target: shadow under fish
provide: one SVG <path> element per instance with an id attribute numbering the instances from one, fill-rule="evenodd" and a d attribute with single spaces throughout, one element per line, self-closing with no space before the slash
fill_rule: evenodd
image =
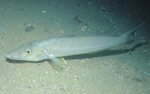
<path id="1" fill-rule="evenodd" d="M 42 40 L 38 40 L 32 41 L 19 47 L 14 50 L 13 50 L 6 55 L 7 59 L 17 61 L 22 61 L 39 62 L 45 60 L 49 60 L 53 62 L 54 63 L 49 63 L 52 65 L 61 67 L 64 64 L 61 62 L 67 62 L 62 58 L 66 57 L 75 56 L 85 56 L 89 55 L 89 53 L 101 52 L 102 53 L 103 51 L 103 55 L 114 54 L 119 53 L 117 52 L 121 53 L 121 51 L 114 50 L 114 52 L 112 49 L 111 53 L 106 51 L 109 51 L 109 49 L 114 48 L 117 46 L 126 44 L 128 41 L 128 39 L 129 35 L 130 35 L 143 25 L 145 23 L 143 23 L 141 24 L 129 31 L 122 34 L 118 36 L 85 36 L 67 37 L 63 37 L 51 38 Z M 132 48 L 136 47 L 134 44 L 134 46 L 130 48 Z M 125 50 L 123 52 L 127 51 L 129 50 Z M 100 56 L 102 55 L 96 54 Z M 88 55 L 85 55 L 86 54 Z"/>

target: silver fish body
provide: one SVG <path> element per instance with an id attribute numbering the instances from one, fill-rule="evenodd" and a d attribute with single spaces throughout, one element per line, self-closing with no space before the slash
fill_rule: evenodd
<path id="1" fill-rule="evenodd" d="M 16 49 L 10 52 L 5 56 L 8 58 L 13 60 L 17 60 L 34 61 L 39 61 L 43 60 L 48 59 L 52 60 L 54 62 L 58 62 L 58 59 L 56 58 L 67 56 L 77 55 L 82 54 L 90 53 L 98 51 L 101 51 L 118 45 L 123 44 L 127 41 L 128 36 L 138 28 L 143 25 L 143 23 L 138 26 L 130 31 L 126 32 L 119 36 L 87 36 L 73 37 L 69 37 L 51 38 L 46 40 L 32 41 L 28 43 L 23 45 Z"/>

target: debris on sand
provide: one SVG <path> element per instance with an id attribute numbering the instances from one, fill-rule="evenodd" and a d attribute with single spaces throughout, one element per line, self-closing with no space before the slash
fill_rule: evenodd
<path id="1" fill-rule="evenodd" d="M 25 32 L 31 32 L 35 29 L 35 25 L 31 24 L 24 23 L 26 24 L 24 24 L 25 26 L 25 30 L 24 28 Z"/>

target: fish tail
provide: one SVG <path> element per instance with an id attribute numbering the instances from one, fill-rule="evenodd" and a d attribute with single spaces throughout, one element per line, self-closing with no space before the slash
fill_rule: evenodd
<path id="1" fill-rule="evenodd" d="M 139 28 L 146 23 L 144 22 L 142 23 L 136 27 L 131 30 L 120 35 L 120 39 L 124 40 L 125 43 L 129 35 L 133 33 Z"/>

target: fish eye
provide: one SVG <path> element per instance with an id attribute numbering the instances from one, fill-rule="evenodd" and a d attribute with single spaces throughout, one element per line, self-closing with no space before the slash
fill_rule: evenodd
<path id="1" fill-rule="evenodd" d="M 29 54 L 31 53 L 31 50 L 30 49 L 26 49 L 26 53 Z"/>

